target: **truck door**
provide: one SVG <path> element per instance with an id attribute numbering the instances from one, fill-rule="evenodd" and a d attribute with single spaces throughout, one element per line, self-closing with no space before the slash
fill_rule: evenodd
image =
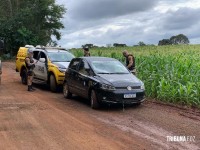
<path id="1" fill-rule="evenodd" d="M 47 67 L 47 57 L 45 53 L 43 52 L 39 52 L 38 58 L 37 59 L 37 63 L 35 64 L 34 75 L 35 73 L 35 78 L 41 80 L 47 81 L 48 77 L 47 72 L 48 68 Z"/>

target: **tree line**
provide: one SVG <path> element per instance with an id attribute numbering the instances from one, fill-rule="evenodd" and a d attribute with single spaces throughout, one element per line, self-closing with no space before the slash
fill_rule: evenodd
<path id="1" fill-rule="evenodd" d="M 62 5 L 57 5 L 54 0 L 0 0 L 0 38 L 4 40 L 5 46 L 5 51 L 15 54 L 20 46 L 23 46 L 27 44 L 36 45 L 46 45 L 47 43 L 52 44 L 56 43 L 51 39 L 53 35 L 58 41 L 61 37 L 61 33 L 58 31 L 64 27 L 62 23 L 61 19 L 66 11 L 66 8 Z"/>
<path id="2" fill-rule="evenodd" d="M 159 41 L 158 45 L 172 45 L 185 44 L 189 44 L 189 40 L 188 37 L 183 34 L 178 34 L 180 35 L 173 36 L 169 39 L 163 39 Z"/>
<path id="3" fill-rule="evenodd" d="M 173 45 L 184 44 L 188 44 L 190 43 L 188 37 L 183 34 L 181 34 L 173 36 L 168 39 L 163 39 L 158 42 L 158 45 Z M 107 47 L 127 47 L 127 45 L 125 44 L 119 43 L 115 43 L 113 44 L 107 44 Z M 84 44 L 86 45 L 82 45 L 82 48 L 86 47 L 90 48 L 94 48 L 99 47 L 93 44 Z M 147 46 L 147 44 L 143 43 L 145 42 L 139 41 L 137 45 L 133 45 L 136 46 Z M 149 44 L 152 46 L 153 46 L 153 44 Z"/>

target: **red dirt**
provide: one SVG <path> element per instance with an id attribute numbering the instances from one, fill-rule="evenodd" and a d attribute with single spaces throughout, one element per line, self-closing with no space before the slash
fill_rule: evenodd
<path id="1" fill-rule="evenodd" d="M 98 149 L 107 150 L 142 150 L 146 149 L 150 150 L 161 149 L 185 149 L 196 150 L 200 149 L 200 110 L 183 109 L 163 104 L 152 102 L 148 100 L 140 106 L 128 107 L 124 109 L 120 106 L 106 106 L 99 110 L 92 110 L 86 101 L 86 100 L 79 97 L 74 97 L 70 100 L 63 98 L 62 93 L 51 93 L 48 89 L 41 85 L 37 87 L 35 92 L 28 92 L 26 86 L 21 84 L 19 73 L 15 73 L 15 64 L 12 62 L 4 62 L 3 65 L 2 84 L 0 86 L 0 148 L 5 150 L 6 149 L 20 150 L 35 149 L 75 150 L 79 149 L 84 150 L 94 150 Z M 171 142 L 167 141 L 167 136 L 195 136 L 194 141 L 182 142 Z"/>

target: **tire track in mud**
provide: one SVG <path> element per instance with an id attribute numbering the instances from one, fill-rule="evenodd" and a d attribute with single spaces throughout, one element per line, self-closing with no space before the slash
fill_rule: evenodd
<path id="1" fill-rule="evenodd" d="M 132 134 L 140 137 L 152 142 L 156 148 L 161 150 L 165 149 L 169 149 L 188 150 L 199 150 L 200 148 L 196 145 L 192 143 L 186 142 L 182 142 L 176 143 L 167 142 L 167 136 L 173 136 L 174 134 L 159 127 L 156 127 L 156 126 L 149 123 L 146 123 L 135 120 L 133 122 L 129 122 L 129 123 L 125 119 L 124 121 L 118 118 L 112 118 L 112 120 L 101 118 L 97 118 L 96 116 L 92 116 L 94 117 L 100 121 L 105 123 L 106 124 L 111 126 L 116 127 L 121 130 L 125 132 L 132 133 Z M 128 123 L 129 125 L 127 125 Z"/>

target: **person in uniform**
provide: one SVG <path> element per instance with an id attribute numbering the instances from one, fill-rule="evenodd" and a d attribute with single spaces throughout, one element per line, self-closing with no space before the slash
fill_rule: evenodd
<path id="1" fill-rule="evenodd" d="M 126 59 L 126 66 L 129 70 L 131 72 L 135 75 L 136 74 L 135 63 L 135 59 L 133 55 L 128 53 L 127 49 L 126 51 L 125 49 L 122 53 L 123 55 Z"/>
<path id="2" fill-rule="evenodd" d="M 28 91 L 34 91 L 35 90 L 32 85 L 33 76 L 34 74 L 33 70 L 35 67 L 35 63 L 36 63 L 38 62 L 34 62 L 33 57 L 33 52 L 34 48 L 29 48 L 28 51 L 28 55 L 25 59 L 25 62 L 27 70 L 27 77 Z"/>
<path id="3" fill-rule="evenodd" d="M 83 48 L 84 52 L 84 57 L 89 57 L 90 55 L 89 48 Z"/>

